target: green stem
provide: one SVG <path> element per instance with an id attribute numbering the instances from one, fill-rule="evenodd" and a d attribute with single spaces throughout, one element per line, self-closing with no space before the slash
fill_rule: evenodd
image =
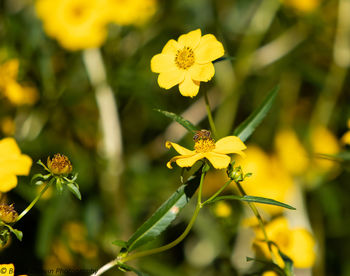
<path id="1" fill-rule="evenodd" d="M 214 138 L 217 138 L 217 133 L 215 125 L 211 111 L 211 110 L 208 98 L 207 93 L 208 92 L 204 91 L 204 95 L 205 101 L 208 117 L 209 122 L 211 130 L 213 134 Z"/>
<path id="2" fill-rule="evenodd" d="M 220 194 L 232 181 L 233 180 L 228 180 L 217 192 L 204 202 L 203 202 L 202 206 L 203 206 L 207 204 L 208 204 Z"/>
<path id="3" fill-rule="evenodd" d="M 30 211 L 30 210 L 36 203 L 38 201 L 48 188 L 53 182 L 54 178 L 53 178 L 48 182 L 47 182 L 45 186 L 41 191 L 36 197 L 28 206 L 17 218 L 16 222 L 17 222 Z"/>
<path id="4" fill-rule="evenodd" d="M 259 225 L 263 233 L 266 244 L 267 243 L 271 256 L 273 262 L 276 263 L 276 259 L 272 250 L 272 248 L 269 242 L 269 241 L 264 224 L 263 220 L 259 212 L 254 203 L 250 202 L 246 202 L 248 203 L 248 205 L 253 212 L 257 219 L 258 219 Z M 247 195 L 243 188 L 240 184 L 239 182 L 235 182 L 236 185 L 242 196 L 246 196 Z"/>

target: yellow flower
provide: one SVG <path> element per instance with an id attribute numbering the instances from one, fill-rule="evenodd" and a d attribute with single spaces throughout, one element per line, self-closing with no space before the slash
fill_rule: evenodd
<path id="1" fill-rule="evenodd" d="M 217 169 L 222 169 L 227 168 L 231 160 L 231 158 L 226 154 L 231 154 L 235 153 L 245 157 L 245 155 L 243 152 L 246 148 L 245 144 L 236 136 L 228 136 L 223 138 L 216 142 L 210 137 L 210 132 L 206 130 L 202 130 L 196 133 L 194 138 L 195 142 L 194 146 L 195 150 L 191 151 L 175 143 L 167 141 L 165 146 L 168 148 L 172 147 L 181 155 L 173 157 L 167 164 L 167 167 L 171 169 L 172 168 L 171 163 L 176 162 L 178 166 L 183 167 L 191 167 L 197 161 L 204 158 L 208 159 L 213 166 Z"/>
<path id="2" fill-rule="evenodd" d="M 6 223 L 11 223 L 15 222 L 18 216 L 18 214 L 15 210 L 12 204 L 11 205 L 7 205 L 1 204 L 0 207 L 0 220 L 1 220 Z"/>
<path id="3" fill-rule="evenodd" d="M 47 162 L 47 166 L 48 168 L 53 174 L 58 175 L 64 175 L 69 174 L 72 170 L 72 166 L 70 160 L 64 155 L 59 154 L 55 154 L 51 161 L 50 157 L 48 157 Z"/>
<path id="4" fill-rule="evenodd" d="M 315 261 L 316 256 L 315 249 L 315 242 L 313 237 L 306 229 L 300 228 L 290 229 L 287 219 L 283 217 L 279 217 L 266 225 L 266 232 L 269 239 L 277 244 L 282 253 L 285 254 L 292 259 L 296 268 L 305 268 L 312 267 Z M 263 240 L 264 236 L 261 230 L 257 228 L 256 233 L 256 238 L 254 241 L 254 246 L 257 251 L 262 253 L 265 257 L 270 258 L 270 254 L 267 245 Z M 282 259 L 278 254 L 277 249 L 273 247 L 274 254 L 278 257 L 277 263 L 282 267 L 284 263 Z"/>
<path id="5" fill-rule="evenodd" d="M 220 202 L 215 203 L 214 208 L 214 212 L 216 216 L 223 218 L 229 217 L 231 215 L 232 211 L 232 210 L 231 206 L 227 203 L 223 201 L 218 201 Z"/>
<path id="6" fill-rule="evenodd" d="M 238 158 L 236 164 L 241 166 L 244 172 L 248 172 L 252 173 L 251 177 L 246 178 L 243 183 L 245 191 L 250 195 L 270 198 L 282 202 L 288 203 L 288 197 L 293 191 L 293 181 L 291 177 L 285 169 L 281 165 L 275 157 L 267 155 L 266 153 L 257 146 L 252 145 L 248 147 L 246 153 L 247 157 L 243 159 Z M 258 207 L 273 215 L 278 213 L 283 212 L 283 208 L 276 206 L 262 204 Z"/>
<path id="7" fill-rule="evenodd" d="M 109 20 L 114 23 L 121 25 L 129 25 L 131 24 L 140 25 L 144 23 L 152 16 L 153 16 L 156 11 L 157 4 L 156 0 L 108 0 L 108 4 Z"/>
<path id="8" fill-rule="evenodd" d="M 295 9 L 296 10 L 303 13 L 308 13 L 313 11 L 319 6 L 320 2 L 320 0 L 281 0 L 285 5 Z"/>
<path id="9" fill-rule="evenodd" d="M 28 175 L 32 164 L 32 159 L 28 156 L 21 153 L 19 148 L 16 142 L 13 138 L 5 138 L 0 141 L 0 192 L 7 192 L 17 186 L 17 179 L 16 175 Z"/>
<path id="10" fill-rule="evenodd" d="M 224 49 L 222 44 L 211 34 L 201 36 L 201 30 L 197 29 L 186 34 L 180 36 L 177 41 L 171 39 L 164 47 L 161 53 L 154 56 L 151 61 L 151 69 L 153 72 L 160 73 L 158 77 L 158 83 L 160 87 L 167 89 L 179 84 L 180 93 L 184 96 L 195 97 L 199 90 L 200 81 L 208 82 L 214 75 L 215 71 L 212 61 L 224 55 Z"/>
<path id="11" fill-rule="evenodd" d="M 18 105 L 29 104 L 33 104 L 37 101 L 38 97 L 38 93 L 36 89 L 32 87 L 22 86 L 16 81 L 18 73 L 19 66 L 19 62 L 16 58 L 8 61 L 0 66 L 0 92 L 13 104 Z"/>
<path id="12" fill-rule="evenodd" d="M 308 154 L 300 142 L 295 132 L 291 129 L 287 128 L 282 130 L 278 132 L 275 138 L 275 145 L 277 154 L 279 159 L 283 164 L 286 169 L 293 175 L 299 175 L 303 173 L 308 167 L 309 163 Z"/>
<path id="13" fill-rule="evenodd" d="M 348 119 L 347 125 L 349 130 L 342 136 L 341 141 L 344 145 L 350 145 L 350 119 Z"/>
<path id="14" fill-rule="evenodd" d="M 107 20 L 107 4 L 106 0 L 36 0 L 36 11 L 39 18 L 43 21 L 44 29 L 48 35 L 58 40 L 59 43 L 65 48 L 69 50 L 77 50 L 98 47 L 105 41 L 107 34 L 106 26 Z"/>

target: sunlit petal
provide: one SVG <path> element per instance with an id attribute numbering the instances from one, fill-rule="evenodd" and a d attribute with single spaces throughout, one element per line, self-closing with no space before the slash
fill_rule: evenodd
<path id="1" fill-rule="evenodd" d="M 163 48 L 162 51 L 163 54 L 171 54 L 175 55 L 177 51 L 179 48 L 179 46 L 177 42 L 174 39 L 170 39 L 172 40 L 169 40 Z"/>
<path id="2" fill-rule="evenodd" d="M 157 73 L 170 71 L 174 70 L 175 62 L 174 64 L 175 56 L 176 55 L 169 53 L 171 54 L 158 54 L 154 56 L 151 60 L 151 68 L 152 72 L 156 72 Z"/>
<path id="3" fill-rule="evenodd" d="M 191 78 L 194 80 L 198 81 L 202 81 L 206 82 L 210 80 L 214 75 L 215 74 L 215 70 L 213 65 L 212 63 L 209 63 L 205 64 L 194 64 L 190 69 Z"/>
<path id="4" fill-rule="evenodd" d="M 179 84 L 179 88 L 180 92 L 183 96 L 186 96 L 193 97 L 197 95 L 199 90 L 199 82 L 193 81 L 190 75 L 188 74 L 186 74 L 184 81 Z"/>
<path id="5" fill-rule="evenodd" d="M 202 64 L 210 62 L 224 55 L 224 49 L 222 44 L 216 39 L 214 35 L 210 34 L 207 34 L 202 37 L 198 46 L 195 50 L 196 63 L 198 63 Z"/>
<path id="6" fill-rule="evenodd" d="M 174 86 L 180 83 L 184 80 L 185 76 L 185 72 L 177 69 L 174 66 L 174 69 L 170 71 L 160 73 L 158 77 L 158 83 L 160 87 L 167 89 L 169 89 Z"/>
<path id="7" fill-rule="evenodd" d="M 204 154 L 205 156 L 216 169 L 222 169 L 227 168 L 231 160 L 231 158 L 230 157 L 226 155 L 213 152 L 209 152 Z"/>
<path id="8" fill-rule="evenodd" d="M 246 145 L 236 136 L 229 136 L 225 137 L 216 142 L 214 152 L 224 154 L 238 153 L 237 154 L 245 156 L 245 155 L 242 151 L 246 149 Z"/>
<path id="9" fill-rule="evenodd" d="M 178 42 L 181 47 L 191 47 L 189 48 L 194 49 L 199 45 L 201 38 L 201 31 L 202 30 L 198 29 L 183 35 L 182 35 L 178 38 Z"/>
<path id="10" fill-rule="evenodd" d="M 189 150 L 175 143 L 168 141 L 166 143 L 166 147 L 168 148 L 173 147 L 179 154 L 184 155 L 193 155 L 194 153 L 194 151 Z"/>
<path id="11" fill-rule="evenodd" d="M 0 191 L 1 193 L 5 193 L 9 191 L 17 186 L 17 178 L 15 175 L 11 174 L 6 174 L 4 175 L 0 175 Z"/>
<path id="12" fill-rule="evenodd" d="M 199 160 L 204 158 L 204 154 L 200 153 L 195 154 L 190 156 L 182 156 L 176 160 L 177 165 L 181 167 L 189 167 L 193 166 L 195 162 Z"/>

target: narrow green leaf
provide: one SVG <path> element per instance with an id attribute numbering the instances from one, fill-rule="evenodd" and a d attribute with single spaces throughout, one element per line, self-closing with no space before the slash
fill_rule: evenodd
<path id="1" fill-rule="evenodd" d="M 18 240 L 22 241 L 23 235 L 22 231 L 12 228 L 11 226 L 7 224 L 2 224 L 7 227 L 10 231 L 11 232 L 16 236 Z"/>
<path id="2" fill-rule="evenodd" d="M 234 130 L 234 135 L 239 137 L 242 141 L 246 141 L 248 139 L 265 117 L 270 109 L 274 101 L 280 86 L 276 86 L 275 88 L 271 90 L 265 99 L 261 106 L 260 106 L 244 121 Z"/>
<path id="3" fill-rule="evenodd" d="M 214 63 L 226 60 L 234 60 L 237 58 L 229 56 L 224 56 L 226 57 L 222 57 L 215 59 L 217 60 L 211 61 Z"/>
<path id="4" fill-rule="evenodd" d="M 150 218 L 142 225 L 141 225 L 128 241 L 127 244 L 127 251 L 129 252 L 139 247 L 152 240 L 161 234 L 171 223 L 177 216 L 180 211 L 184 208 L 191 198 L 195 192 L 198 187 L 200 179 L 200 174 L 201 170 L 198 170 L 194 178 L 189 179 L 186 184 L 181 186 L 176 192 L 172 194 L 170 198 L 162 204 Z"/>
<path id="5" fill-rule="evenodd" d="M 179 115 L 176 114 L 171 112 L 165 111 L 159 109 L 155 109 L 155 111 L 157 111 L 169 118 L 177 122 L 189 131 L 193 133 L 198 130 L 191 122 L 185 119 Z"/>
<path id="6" fill-rule="evenodd" d="M 330 154 L 326 154 L 318 153 L 320 154 L 315 154 L 315 157 L 323 159 L 331 160 L 332 161 L 343 162 L 350 161 L 350 153 L 349 151 L 345 151 L 337 154 L 332 155 Z"/>
<path id="7" fill-rule="evenodd" d="M 282 207 L 293 210 L 297 210 L 295 208 L 287 204 L 271 199 L 262 197 L 250 196 L 243 196 L 243 197 L 235 195 L 229 195 L 225 196 L 221 196 L 217 197 L 211 201 L 209 202 L 212 203 L 221 200 L 241 200 L 241 201 L 257 203 L 273 205 Z"/>

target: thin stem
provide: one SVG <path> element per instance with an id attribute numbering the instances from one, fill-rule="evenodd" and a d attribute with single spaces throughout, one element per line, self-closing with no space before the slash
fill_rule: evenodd
<path id="1" fill-rule="evenodd" d="M 209 122 L 211 130 L 213 134 L 214 138 L 217 138 L 217 133 L 215 125 L 211 111 L 211 110 L 208 98 L 207 93 L 208 92 L 204 91 L 204 95 L 205 101 L 208 117 Z"/>
<path id="2" fill-rule="evenodd" d="M 259 225 L 263 233 L 266 244 L 267 243 L 271 256 L 273 262 L 276 263 L 276 259 L 272 250 L 272 248 L 269 242 L 269 241 L 264 224 L 263 220 L 259 212 L 254 203 L 250 202 L 247 202 L 249 207 L 250 207 L 257 219 L 258 219 Z M 235 182 L 242 196 L 246 196 L 247 195 L 243 188 L 240 184 L 239 182 Z"/>
<path id="3" fill-rule="evenodd" d="M 90 276 L 97 276 L 101 275 L 105 272 L 113 267 L 118 264 L 119 261 L 117 257 L 116 259 L 113 260 L 103 266 L 97 271 Z"/>
<path id="4" fill-rule="evenodd" d="M 202 206 L 203 206 L 209 203 L 221 193 L 232 181 L 233 180 L 228 180 L 217 192 L 204 202 L 203 202 Z"/>
<path id="5" fill-rule="evenodd" d="M 17 218 L 16 222 L 17 222 L 30 211 L 30 210 L 36 203 L 41 197 L 45 192 L 51 184 L 53 182 L 54 178 L 53 178 L 48 182 L 47 182 L 45 186 L 36 197 L 28 206 Z"/>

